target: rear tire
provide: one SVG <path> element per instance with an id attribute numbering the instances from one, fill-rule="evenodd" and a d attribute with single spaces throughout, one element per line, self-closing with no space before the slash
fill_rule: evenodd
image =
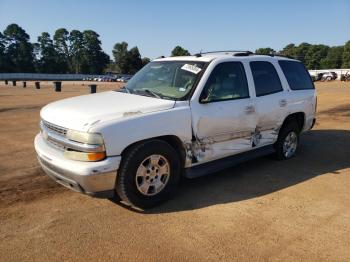
<path id="1" fill-rule="evenodd" d="M 284 160 L 289 159 L 295 156 L 296 153 L 299 145 L 299 134 L 300 132 L 298 124 L 295 122 L 291 122 L 286 125 L 280 130 L 278 138 L 275 144 L 274 143 L 274 147 L 276 151 L 276 158 L 280 160 Z"/>
<path id="2" fill-rule="evenodd" d="M 143 209 L 151 208 L 169 199 L 174 193 L 178 185 L 181 171 L 181 165 L 178 153 L 167 143 L 161 140 L 151 140 L 136 144 L 126 151 L 123 155 L 121 166 L 118 173 L 116 188 L 117 193 L 123 201 L 130 205 Z"/>

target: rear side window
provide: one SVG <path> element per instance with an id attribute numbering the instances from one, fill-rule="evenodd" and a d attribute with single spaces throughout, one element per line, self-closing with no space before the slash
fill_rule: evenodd
<path id="1" fill-rule="evenodd" d="M 280 60 L 279 63 L 284 74 L 287 80 L 289 85 L 292 90 L 297 90 L 314 89 L 314 85 L 313 84 L 310 76 L 304 65 L 300 62 L 294 61 Z"/>
<path id="2" fill-rule="evenodd" d="M 282 87 L 280 80 L 275 68 L 270 62 L 262 61 L 253 61 L 255 62 L 250 62 L 250 66 L 252 71 L 255 87 L 256 92 L 256 96 L 262 96 L 279 92 L 283 90 Z"/>

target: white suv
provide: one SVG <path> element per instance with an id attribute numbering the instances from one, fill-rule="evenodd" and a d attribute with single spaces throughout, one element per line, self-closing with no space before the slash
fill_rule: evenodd
<path id="1" fill-rule="evenodd" d="M 274 152 L 278 159 L 287 159 L 295 156 L 301 132 L 311 129 L 315 122 L 316 100 L 316 93 L 310 76 L 301 62 L 283 57 L 255 55 L 249 52 L 237 52 L 225 51 L 198 54 L 194 56 L 161 58 L 154 60 L 137 73 L 122 89 L 66 99 L 49 104 L 41 110 L 41 132 L 35 137 L 35 146 L 40 164 L 46 173 L 59 183 L 76 191 L 99 197 L 112 197 L 116 192 L 122 200 L 136 207 L 147 208 L 156 205 L 170 197 L 174 192 L 181 176 L 192 178 L 214 172 L 242 161 Z"/>

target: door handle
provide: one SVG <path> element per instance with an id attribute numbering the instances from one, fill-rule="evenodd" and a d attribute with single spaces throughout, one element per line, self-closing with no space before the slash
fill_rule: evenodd
<path id="1" fill-rule="evenodd" d="M 285 107 L 287 104 L 287 100 L 285 99 L 281 99 L 279 102 L 280 107 Z"/>
<path id="2" fill-rule="evenodd" d="M 245 110 L 246 114 L 254 113 L 255 111 L 255 106 L 253 105 L 249 105 L 245 107 Z"/>

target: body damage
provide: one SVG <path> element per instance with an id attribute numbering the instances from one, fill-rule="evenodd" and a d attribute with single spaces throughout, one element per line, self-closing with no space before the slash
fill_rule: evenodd
<path id="1" fill-rule="evenodd" d="M 239 131 L 234 133 L 218 134 L 214 136 L 201 139 L 195 138 L 190 143 L 184 144 L 187 151 L 186 167 L 190 167 L 192 165 L 211 161 L 220 158 L 243 152 L 270 144 L 274 143 L 277 139 L 279 129 L 281 125 L 272 127 L 258 127 L 253 131 Z"/>

